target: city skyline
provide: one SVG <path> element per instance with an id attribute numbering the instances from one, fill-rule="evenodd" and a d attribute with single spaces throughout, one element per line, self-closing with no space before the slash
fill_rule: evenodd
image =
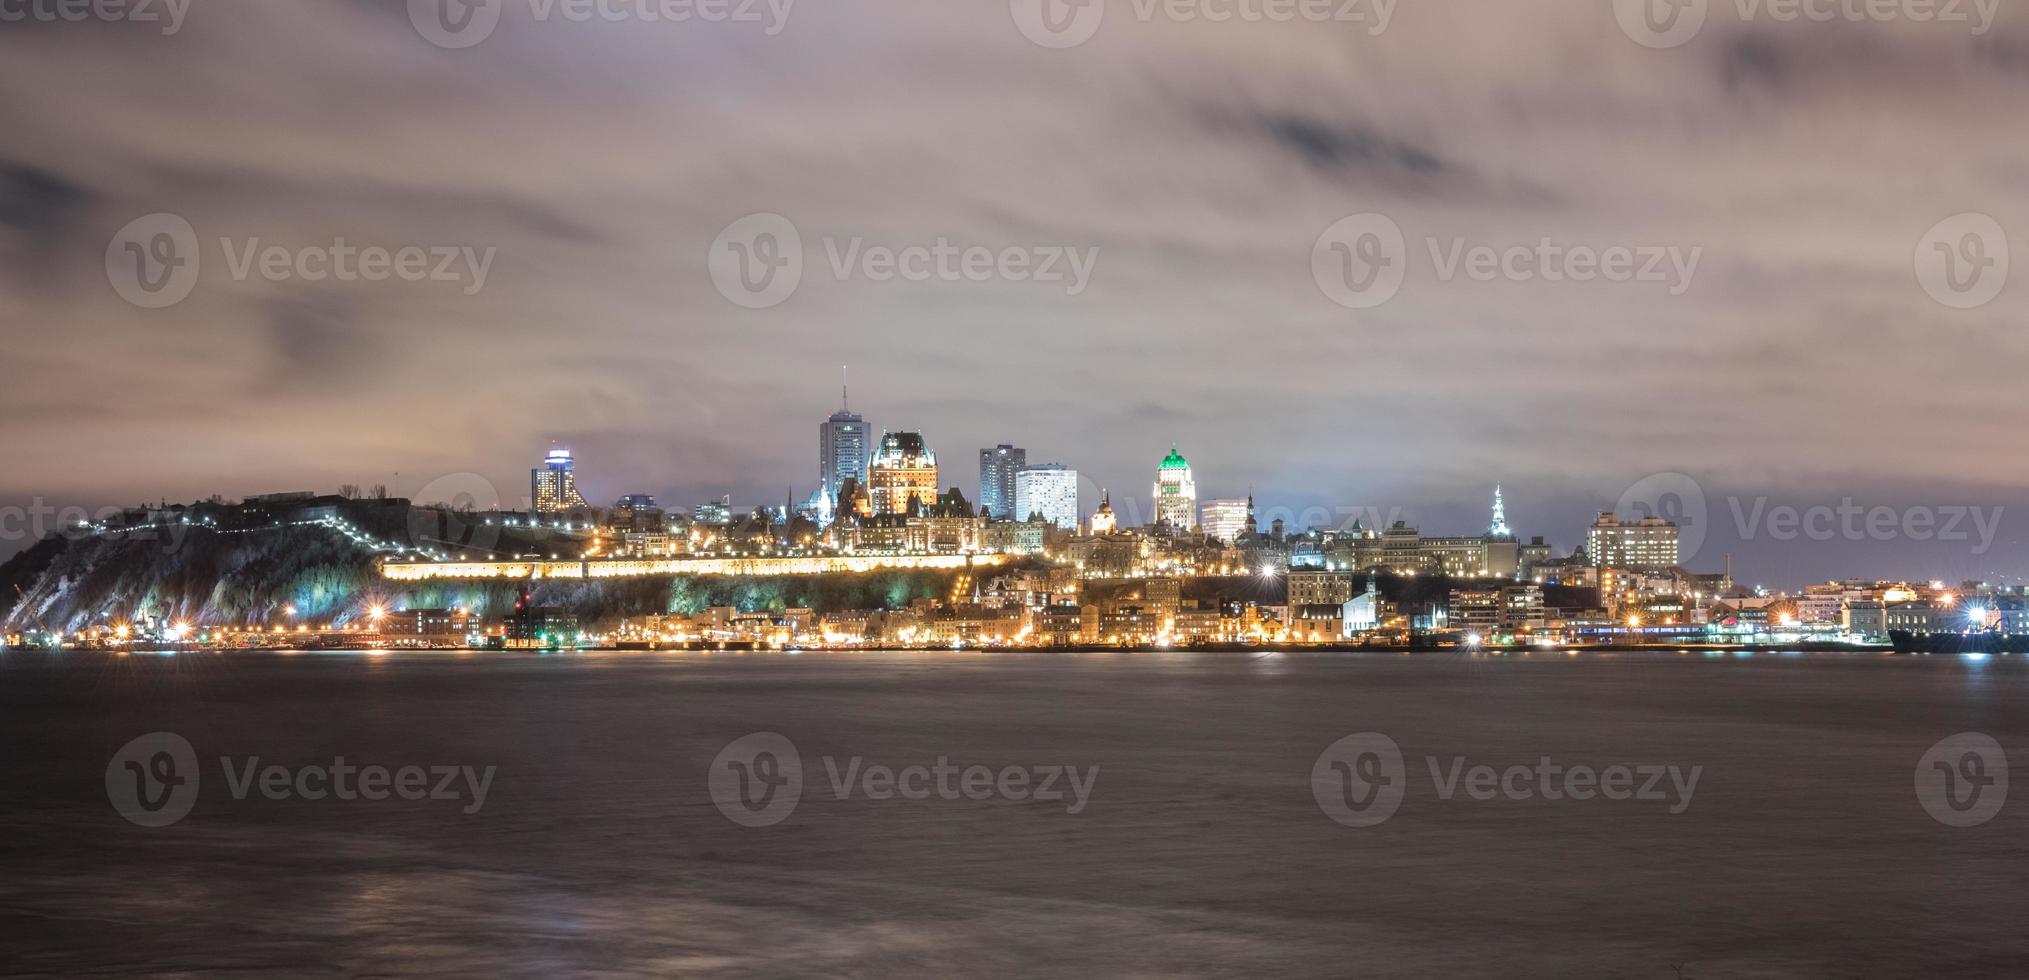
<path id="1" fill-rule="evenodd" d="M 0 316 L 38 326 L 0 393 L 0 506 L 102 505 L 300 486 L 385 483 L 412 493 L 448 472 L 516 485 L 530 447 L 564 442 L 599 465 L 587 489 L 770 501 L 813 486 L 806 444 L 838 365 L 850 361 L 875 426 L 918 425 L 951 454 L 1016 440 L 1119 492 L 1142 486 L 1148 446 L 1189 445 L 1206 500 L 1258 495 L 1264 508 L 1415 504 L 1430 525 L 1476 519 L 1486 482 L 1516 487 L 1515 521 L 1568 543 L 1626 488 L 1655 473 L 1690 473 L 1710 499 L 1899 507 L 1977 505 L 2029 512 L 2029 466 L 2008 450 L 2029 408 L 1944 393 L 2005 388 L 2026 347 L 2019 282 L 1982 308 L 1953 309 L 1927 296 L 1910 264 L 1931 227 L 1969 210 L 1990 214 L 2019 241 L 2029 196 L 2010 179 L 2020 134 L 1977 120 L 2018 96 L 2023 20 L 2004 18 L 1971 44 L 1961 25 L 1744 23 L 1724 4 L 1694 43 L 1659 52 L 1628 39 L 1602 3 L 1523 9 L 1481 2 L 1464 7 L 1488 41 L 1462 41 L 1449 18 L 1402 10 L 1377 42 L 1356 47 L 1297 23 L 1191 34 L 1117 23 L 1075 51 L 1048 51 L 1022 35 L 1004 8 L 804 7 L 780 35 L 635 31 L 604 25 L 506 23 L 489 43 L 451 55 L 421 39 L 400 4 L 194 14 L 176 37 L 145 44 L 115 28 L 15 32 L 0 74 L 39 98 L 1 107 Z M 942 237 L 964 246 L 1046 242 L 1099 253 L 1084 292 L 1025 282 L 837 280 L 828 247 L 933 245 Z M 1436 280 L 1430 251 L 1534 244 L 1703 249 L 1690 289 L 1604 283 Z M 483 284 L 234 279 L 250 241 L 298 248 L 339 239 L 391 247 L 499 249 Z M 1922 562 L 1938 573 L 2021 576 L 2024 530 L 2012 519 L 1986 555 L 1906 541 L 1736 542 L 1740 562 L 1795 581 Z M 1318 292 L 1310 251 L 1333 221 L 1366 211 L 1388 215 L 1409 237 L 1417 273 L 1386 306 L 1352 311 Z M 720 232 L 749 214 L 785 215 L 806 238 L 807 281 L 781 305 L 743 310 L 715 289 L 704 260 Z M 197 290 L 174 307 L 137 309 L 107 285 L 104 256 L 124 225 L 157 212 L 181 216 L 206 245 Z M 183 97 L 132 124 L 131 94 L 195 58 L 218 70 L 178 74 Z M 302 67 L 275 92 L 289 114 L 247 104 L 245 80 L 277 60 Z M 356 124 L 344 137 L 289 125 L 344 93 L 394 93 L 344 101 Z M 487 382 L 508 364 L 541 378 L 540 398 Z M 37 84 L 82 63 L 101 67 L 61 90 Z M 716 356 L 722 335 L 770 356 Z M 1039 171 L 1030 150 L 1080 146 Z M 707 79 L 728 101 L 685 99 Z M 471 157 L 447 184 L 441 157 Z M 881 36 L 871 50 L 832 39 Z"/>

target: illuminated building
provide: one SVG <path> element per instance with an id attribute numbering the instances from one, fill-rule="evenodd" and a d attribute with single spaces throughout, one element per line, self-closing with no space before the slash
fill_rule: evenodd
<path id="1" fill-rule="evenodd" d="M 589 506 L 575 486 L 573 457 L 570 449 L 551 449 L 548 454 L 543 466 L 532 471 L 532 498 L 534 514 L 552 514 L 579 509 L 585 509 Z"/>
<path id="2" fill-rule="evenodd" d="M 919 432 L 890 432 L 883 435 L 880 448 L 869 464 L 868 483 L 872 507 L 876 514 L 901 514 L 907 512 L 912 501 L 926 507 L 936 505 L 938 493 L 938 472 L 936 458 Z"/>
<path id="3" fill-rule="evenodd" d="M 717 500 L 699 504 L 694 510 L 694 518 L 697 524 L 715 527 L 723 527 L 732 524 L 731 496 L 728 495 Z"/>
<path id="4" fill-rule="evenodd" d="M 1021 520 L 1027 520 L 1039 513 L 1047 523 L 1064 530 L 1076 530 L 1079 514 L 1077 472 L 1058 464 L 1023 465 L 1015 474 L 1014 515 Z"/>
<path id="5" fill-rule="evenodd" d="M 1004 444 L 994 448 L 980 450 L 980 502 L 993 520 L 1024 520 L 1029 516 L 1026 510 L 1017 510 L 1017 474 L 1026 464 L 1026 449 Z"/>
<path id="6" fill-rule="evenodd" d="M 1292 608 L 1305 606 L 1330 605 L 1341 606 L 1353 598 L 1356 579 L 1354 572 L 1292 569 L 1287 576 L 1287 604 Z"/>
<path id="7" fill-rule="evenodd" d="M 1153 490 L 1155 522 L 1157 526 L 1176 531 L 1190 531 L 1198 528 L 1197 495 L 1190 466 L 1173 445 L 1171 453 L 1160 463 L 1157 477 Z"/>
<path id="8" fill-rule="evenodd" d="M 835 501 L 848 480 L 855 480 L 862 484 L 866 483 L 872 447 L 870 430 L 863 417 L 849 411 L 849 398 L 842 389 L 842 409 L 820 425 L 820 494 L 824 501 Z"/>
<path id="9" fill-rule="evenodd" d="M 1649 571 L 1669 571 L 1679 565 L 1679 528 L 1675 524 L 1660 518 L 1650 517 L 1634 521 L 1621 521 L 1613 512 L 1603 512 L 1587 533 L 1587 555 L 1594 566 Z"/>
<path id="10" fill-rule="evenodd" d="M 1090 533 L 1094 535 L 1106 535 L 1115 533 L 1117 529 L 1117 519 L 1110 502 L 1110 493 L 1102 492 L 1102 502 L 1091 518 L 1090 527 Z"/>
<path id="11" fill-rule="evenodd" d="M 1205 502 L 1202 509 L 1202 523 L 1204 532 L 1211 537 L 1227 542 L 1233 542 L 1245 528 L 1249 513 L 1249 501 L 1236 499 L 1219 499 Z"/>
<path id="12" fill-rule="evenodd" d="M 1502 489 L 1498 484 L 1495 490 L 1490 524 L 1487 536 L 1491 540 L 1508 541 L 1514 540 L 1514 536 L 1505 516 L 1505 510 Z"/>

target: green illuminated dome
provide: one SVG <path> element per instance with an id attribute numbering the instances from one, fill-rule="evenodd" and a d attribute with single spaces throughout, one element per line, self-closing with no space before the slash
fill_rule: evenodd
<path id="1" fill-rule="evenodd" d="M 1164 471 L 1184 469 L 1189 469 L 1189 463 L 1177 451 L 1174 445 L 1172 451 L 1160 464 L 1159 469 Z"/>

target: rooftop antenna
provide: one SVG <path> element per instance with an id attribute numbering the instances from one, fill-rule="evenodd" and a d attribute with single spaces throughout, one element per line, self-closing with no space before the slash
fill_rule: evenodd
<path id="1" fill-rule="evenodd" d="M 842 394 L 842 407 L 844 411 L 849 414 L 849 366 L 842 365 L 841 370 L 842 386 L 841 390 Z"/>

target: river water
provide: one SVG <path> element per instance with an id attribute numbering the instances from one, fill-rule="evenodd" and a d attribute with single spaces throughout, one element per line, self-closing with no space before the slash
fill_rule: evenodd
<path id="1" fill-rule="evenodd" d="M 0 652 L 0 729 L 8 748 L 0 795 L 0 973 L 9 976 L 683 976 L 1955 977 L 2029 975 L 2029 937 L 2018 922 L 2029 890 L 2029 786 L 2005 799 L 2006 752 L 2029 762 L 2029 659 L 2009 658 L 1679 654 L 1371 655 L 853 653 L 849 654 L 54 654 Z M 1960 810 L 1918 796 L 1933 744 L 1964 732 L 1992 737 L 1993 754 L 1946 753 Z"/>

